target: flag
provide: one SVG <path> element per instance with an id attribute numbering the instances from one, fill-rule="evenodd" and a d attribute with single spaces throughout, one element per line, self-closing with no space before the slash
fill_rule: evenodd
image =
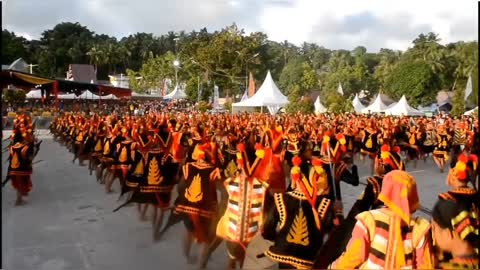
<path id="1" fill-rule="evenodd" d="M 343 89 L 341 83 L 339 83 L 337 90 L 338 93 L 343 96 L 344 94 Z"/>
<path id="2" fill-rule="evenodd" d="M 256 90 L 255 83 L 252 73 L 250 72 L 249 76 L 248 89 L 248 97 L 252 97 L 254 95 Z"/>
<path id="3" fill-rule="evenodd" d="M 217 85 L 215 84 L 214 83 L 214 87 L 213 102 L 213 107 L 214 109 L 218 109 L 219 107 L 219 89 Z"/>
<path id="4" fill-rule="evenodd" d="M 472 84 L 471 77 L 470 75 L 465 89 L 465 93 L 464 100 L 466 101 L 471 94 L 472 92 Z"/>

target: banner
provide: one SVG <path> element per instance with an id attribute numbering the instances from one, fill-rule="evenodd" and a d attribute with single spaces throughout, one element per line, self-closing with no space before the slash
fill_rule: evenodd
<path id="1" fill-rule="evenodd" d="M 215 83 L 214 85 L 213 102 L 213 108 L 215 109 L 219 109 L 219 89 L 217 85 Z"/>
<path id="2" fill-rule="evenodd" d="M 466 101 L 471 94 L 472 92 L 472 82 L 471 77 L 470 75 L 465 89 L 465 93 L 464 100 Z"/>
<path id="3" fill-rule="evenodd" d="M 249 75 L 248 92 L 248 97 L 252 97 L 255 93 L 256 89 L 255 82 L 252 74 L 251 71 Z"/>

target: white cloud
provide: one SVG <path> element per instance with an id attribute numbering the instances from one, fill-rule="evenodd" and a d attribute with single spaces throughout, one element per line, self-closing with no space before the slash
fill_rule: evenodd
<path id="1" fill-rule="evenodd" d="M 287 40 L 298 45 L 305 41 L 318 43 L 319 45 L 334 49 L 352 49 L 358 45 L 365 45 L 369 51 L 376 51 L 383 47 L 405 50 L 420 33 L 431 31 L 438 33 L 444 43 L 462 40 L 475 40 L 478 32 L 477 3 L 473 1 L 423 0 L 407 0 L 394 2 L 382 0 L 338 0 L 330 1 L 308 0 L 138 0 L 67 0 L 5 0 L 4 5 L 4 28 L 32 38 L 39 38 L 42 32 L 63 21 L 77 21 L 98 33 L 113 35 L 120 37 L 128 33 L 149 32 L 159 35 L 172 31 L 186 30 L 187 32 L 205 27 L 210 31 L 218 30 L 234 22 L 248 33 L 252 31 L 264 31 L 272 40 L 281 41 Z"/>
<path id="2" fill-rule="evenodd" d="M 273 39 L 280 40 L 286 39 L 298 45 L 304 41 L 315 42 L 326 47 L 336 49 L 352 49 L 358 45 L 364 45 L 372 52 L 384 47 L 404 50 L 411 45 L 411 41 L 421 33 L 431 31 L 438 33 L 444 44 L 460 40 L 475 40 L 478 32 L 477 3 L 472 1 L 426 1 L 410 0 L 395 2 L 379 0 L 369 1 L 347 1 L 343 0 L 329 1 L 305 0 L 287 8 L 266 9 L 262 15 L 261 26 Z"/>

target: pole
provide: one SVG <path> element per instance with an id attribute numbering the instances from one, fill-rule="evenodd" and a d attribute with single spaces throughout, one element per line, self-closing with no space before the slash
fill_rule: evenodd
<path id="1" fill-rule="evenodd" d="M 198 76 L 198 80 L 197 89 L 198 87 L 197 92 L 197 102 L 200 102 L 201 97 L 200 96 L 200 76 Z"/>
<path id="2" fill-rule="evenodd" d="M 58 81 L 55 81 L 53 84 L 53 89 L 55 100 L 55 107 L 58 108 Z"/>
<path id="3" fill-rule="evenodd" d="M 175 69 L 175 82 L 177 87 L 178 85 L 178 74 L 177 76 L 178 72 L 178 68 L 176 66 Z"/>

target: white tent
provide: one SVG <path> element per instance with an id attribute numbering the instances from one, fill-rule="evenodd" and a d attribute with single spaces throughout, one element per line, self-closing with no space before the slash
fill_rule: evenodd
<path id="1" fill-rule="evenodd" d="M 102 99 L 107 100 L 113 100 L 118 99 L 115 95 L 111 94 L 108 95 L 99 97 Z"/>
<path id="2" fill-rule="evenodd" d="M 89 100 L 98 100 L 99 98 L 99 96 L 95 94 L 88 90 L 84 91 L 79 97 L 78 95 L 78 99 Z"/>
<path id="3" fill-rule="evenodd" d="M 356 113 L 361 113 L 362 111 L 365 107 L 361 102 L 358 96 L 358 94 L 355 94 L 355 96 L 352 102 L 353 108 Z"/>
<path id="4" fill-rule="evenodd" d="M 164 96 L 163 99 L 186 99 L 187 97 L 186 93 L 177 85 L 174 90 L 170 93 Z"/>
<path id="5" fill-rule="evenodd" d="M 32 90 L 26 94 L 26 98 L 29 99 L 41 99 L 41 90 L 37 89 L 33 89 L 35 90 Z"/>
<path id="6" fill-rule="evenodd" d="M 314 104 L 314 109 L 315 107 L 314 113 L 318 115 L 319 114 L 324 113 L 328 110 L 321 104 L 320 100 L 320 96 L 318 96 Z"/>
<path id="7" fill-rule="evenodd" d="M 397 105 L 398 102 L 393 102 L 392 104 L 388 105 L 386 110 L 385 111 Z"/>
<path id="8" fill-rule="evenodd" d="M 378 94 L 374 101 L 367 107 L 361 110 L 362 113 L 380 113 L 385 111 L 388 107 L 382 100 L 380 94 Z"/>
<path id="9" fill-rule="evenodd" d="M 240 101 L 244 101 L 248 99 L 248 90 L 246 90 L 243 95 Z"/>
<path id="10" fill-rule="evenodd" d="M 473 114 L 474 113 L 476 112 L 474 111 L 478 111 L 478 106 L 476 107 L 475 108 L 464 113 L 464 115 L 468 116 Z"/>
<path id="11" fill-rule="evenodd" d="M 272 115 L 276 114 L 281 107 L 285 106 L 288 102 L 288 98 L 284 95 L 283 95 L 274 82 L 271 75 L 269 70 L 265 79 L 261 86 L 255 94 L 251 97 L 246 100 L 241 101 L 237 103 L 232 104 L 232 108 L 234 112 L 239 111 L 246 110 L 243 108 L 260 107 L 266 106 Z"/>
<path id="12" fill-rule="evenodd" d="M 405 95 L 403 95 L 399 101 L 393 106 L 392 106 L 385 110 L 385 114 L 388 115 L 394 115 L 398 116 L 405 115 L 411 116 L 420 115 L 424 115 L 424 113 L 410 106 L 407 101 Z"/>
<path id="13" fill-rule="evenodd" d="M 58 95 L 58 99 L 69 100 L 75 99 L 78 97 L 73 93 L 69 93 L 71 94 L 66 94 Z"/>

